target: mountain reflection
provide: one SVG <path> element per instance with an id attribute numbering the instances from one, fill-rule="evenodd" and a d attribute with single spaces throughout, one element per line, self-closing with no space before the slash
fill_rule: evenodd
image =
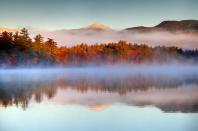
<path id="1" fill-rule="evenodd" d="M 192 71 L 176 72 L 166 73 L 168 72 L 123 72 L 125 71 L 117 72 L 113 72 L 103 71 L 105 72 L 95 71 L 94 73 L 80 71 L 70 72 L 62 70 L 44 71 L 39 70 L 27 71 L 22 71 L 6 71 L 0 73 L 0 105 L 4 107 L 11 106 L 22 106 L 25 110 L 28 106 L 28 104 L 34 101 L 39 102 L 54 102 L 60 104 L 77 104 L 89 107 L 91 109 L 98 111 L 108 108 L 111 104 L 120 103 L 135 106 L 145 106 L 150 105 L 155 106 L 166 112 L 180 111 L 183 112 L 198 112 L 198 73 Z"/>

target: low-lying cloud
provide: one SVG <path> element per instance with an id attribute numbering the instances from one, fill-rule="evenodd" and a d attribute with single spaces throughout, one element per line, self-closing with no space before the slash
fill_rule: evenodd
<path id="1" fill-rule="evenodd" d="M 150 46 L 159 46 L 157 45 L 164 46 L 175 46 L 183 48 L 190 49 L 198 48 L 198 34 L 196 33 L 181 33 L 161 32 L 145 32 L 147 33 L 141 32 L 123 31 L 107 30 L 109 31 L 103 30 L 91 30 L 81 29 L 77 29 L 75 30 L 69 30 L 49 31 L 32 31 L 30 35 L 34 36 L 39 33 L 45 37 L 43 38 L 52 38 L 56 41 L 61 45 L 66 46 L 72 46 L 78 44 L 85 43 L 90 44 L 101 43 L 116 42 L 120 40 L 124 40 L 132 43 L 145 44 L 149 45 Z"/>

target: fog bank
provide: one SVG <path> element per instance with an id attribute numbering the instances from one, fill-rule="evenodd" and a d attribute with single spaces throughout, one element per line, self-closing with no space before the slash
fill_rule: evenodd
<path id="1" fill-rule="evenodd" d="M 43 38 L 52 38 L 60 44 L 62 45 L 71 46 L 82 43 L 92 44 L 99 43 L 116 42 L 120 40 L 124 40 L 133 43 L 143 44 L 147 44 L 151 46 L 159 46 L 157 45 L 166 46 L 175 46 L 183 48 L 190 49 L 198 48 L 198 34 L 194 33 L 175 33 L 162 31 L 156 32 L 158 31 L 143 33 L 145 32 L 125 31 L 120 31 L 110 30 L 106 31 L 100 30 L 88 30 L 77 29 L 73 30 L 68 30 L 48 31 L 32 31 L 30 35 L 34 36 L 39 33 L 45 37 Z"/>

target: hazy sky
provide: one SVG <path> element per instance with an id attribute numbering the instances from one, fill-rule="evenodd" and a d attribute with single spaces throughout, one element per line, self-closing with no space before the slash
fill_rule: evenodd
<path id="1" fill-rule="evenodd" d="M 198 19 L 198 0 L 0 0 L 0 27 L 19 27 L 17 28 L 25 27 L 43 29 L 60 29 L 64 28 L 67 29 L 83 27 L 93 23 L 102 23 L 116 29 L 120 29 L 128 27 L 136 26 L 140 25 L 151 26 L 155 25 L 164 20 L 171 20 L 194 19 Z"/>

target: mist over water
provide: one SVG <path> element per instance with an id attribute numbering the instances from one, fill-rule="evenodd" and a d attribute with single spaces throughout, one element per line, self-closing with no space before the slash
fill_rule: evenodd
<path id="1" fill-rule="evenodd" d="M 87 106 L 94 105 L 99 103 L 103 105 L 116 103 L 120 103 L 128 105 L 138 105 L 140 106 L 153 105 L 165 111 L 198 112 L 197 104 L 198 98 L 197 92 L 198 90 L 198 66 L 136 66 L 132 67 L 126 66 L 105 66 L 103 67 L 84 67 L 62 68 L 50 68 L 44 69 L 40 68 L 24 69 L 0 69 L 1 100 L 1 104 L 5 106 L 13 105 L 21 103 L 25 108 L 28 108 L 28 104 L 30 102 L 35 100 L 41 102 L 43 97 L 49 97 L 49 101 L 59 99 L 59 95 L 65 92 L 69 97 L 64 97 L 56 103 L 72 104 L 69 99 L 75 99 L 72 103 Z M 91 93 L 91 96 L 92 102 L 88 101 L 87 100 Z M 177 103 L 177 106 L 173 107 L 172 103 Z M 71 91 L 74 95 L 68 95 Z M 93 95 L 98 93 L 101 95 Z M 24 106 L 24 101 L 27 102 Z M 106 99 L 103 98 L 105 95 Z"/>
<path id="2" fill-rule="evenodd" d="M 151 124 L 154 131 L 165 129 L 164 123 L 168 124 L 170 129 L 189 131 L 188 130 L 196 131 L 197 127 L 198 97 L 198 66 L 174 66 L 163 65 L 159 66 L 155 65 L 123 66 L 116 66 L 83 67 L 51 68 L 34 68 L 8 69 L 0 69 L 0 119 L 0 129 L 5 131 L 14 130 L 18 131 L 30 129 L 30 131 L 39 130 L 72 130 L 79 131 L 96 129 L 94 128 L 113 130 L 119 128 L 126 131 L 133 129 L 143 131 L 145 128 L 150 129 Z M 92 123 L 101 123 L 107 126 L 92 125 Z M 9 126 L 11 123 L 15 128 Z M 137 126 L 140 122 L 142 126 Z"/>

